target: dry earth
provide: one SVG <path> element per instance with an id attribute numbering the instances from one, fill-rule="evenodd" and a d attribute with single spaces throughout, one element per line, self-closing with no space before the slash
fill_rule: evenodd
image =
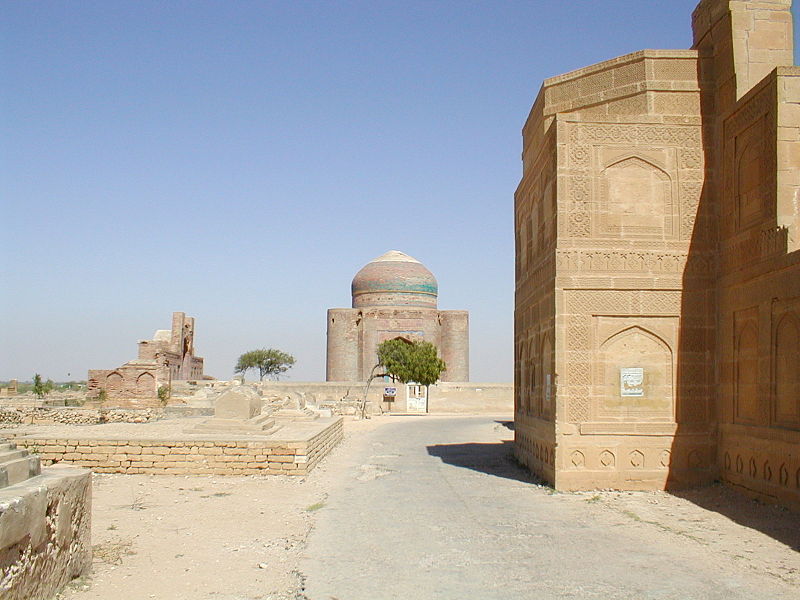
<path id="1" fill-rule="evenodd" d="M 393 420 L 390 416 L 364 421 L 346 421 L 344 442 L 309 475 L 304 478 L 94 475 L 93 521 L 94 567 L 90 577 L 73 582 L 59 597 L 63 600 L 119 599 L 232 600 L 303 599 L 303 576 L 298 570 L 305 543 L 320 507 L 325 505 L 327 492 L 346 476 L 349 463 L 370 452 L 365 443 L 365 433 Z M 770 576 L 800 588 L 800 515 L 779 508 L 760 504 L 719 485 L 675 496 L 664 492 L 636 493 L 600 492 L 554 495 L 566 504 L 580 503 L 601 522 L 616 521 L 646 538 L 657 535 L 660 544 L 703 544 L 712 562 L 733 560 L 740 569 Z"/>
<path id="2" fill-rule="evenodd" d="M 654 528 L 672 535 L 675 545 L 687 540 L 706 547 L 709 555 L 716 560 L 731 561 L 742 569 L 761 574 L 767 574 L 797 587 L 800 599 L 800 515 L 779 506 L 767 505 L 751 499 L 723 485 L 717 484 L 700 489 L 678 492 L 680 496 L 665 492 L 584 492 L 565 496 L 582 497 L 586 502 L 616 512 L 627 527 L 639 529 L 644 537 Z"/>
<path id="3" fill-rule="evenodd" d="M 69 585 L 59 596 L 59 600 L 138 600 L 150 598 L 177 600 L 197 600 L 294 599 L 302 596 L 302 578 L 296 571 L 299 555 L 312 525 L 314 512 L 324 504 L 329 480 L 336 475 L 337 456 L 350 452 L 360 434 L 380 425 L 381 419 L 348 422 L 345 440 L 306 477 L 276 476 L 163 476 L 94 474 L 92 532 L 94 555 L 92 574 Z"/>

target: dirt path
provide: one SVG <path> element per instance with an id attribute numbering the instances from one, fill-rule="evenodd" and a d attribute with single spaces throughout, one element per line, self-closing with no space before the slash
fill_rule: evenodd
<path id="1" fill-rule="evenodd" d="M 463 599 L 506 600 L 510 598 L 626 600 L 798 600 L 800 590 L 800 515 L 755 503 L 719 485 L 679 497 L 665 493 L 559 493 L 538 484 L 510 458 L 512 432 L 492 417 L 427 418 L 399 418 L 367 435 L 360 454 L 349 454 L 349 465 L 330 492 L 329 501 L 318 512 L 300 569 L 306 577 L 306 597 L 311 600 Z"/>

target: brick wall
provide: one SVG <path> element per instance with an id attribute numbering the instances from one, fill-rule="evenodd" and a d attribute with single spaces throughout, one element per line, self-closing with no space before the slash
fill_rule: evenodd
<path id="1" fill-rule="evenodd" d="M 84 467 L 103 473 L 197 475 L 238 475 L 267 474 L 306 475 L 343 437 L 342 418 L 337 418 L 327 427 L 305 440 L 297 441 L 253 440 L 199 440 L 175 439 L 169 440 L 49 438 L 21 437 L 14 440 L 20 446 L 38 452 L 44 465 L 55 463 L 66 463 Z"/>

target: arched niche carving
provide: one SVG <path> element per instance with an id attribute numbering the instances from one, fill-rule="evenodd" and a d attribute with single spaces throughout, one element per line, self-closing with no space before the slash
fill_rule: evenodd
<path id="1" fill-rule="evenodd" d="M 800 428 L 800 320 L 796 314 L 790 312 L 783 315 L 778 322 L 775 329 L 773 386 L 774 392 L 774 418 L 777 424 L 788 427 Z"/>
<path id="2" fill-rule="evenodd" d="M 150 373 L 145 372 L 138 376 L 136 382 L 136 389 L 137 395 L 146 396 L 150 396 L 155 394 L 155 377 Z"/>
<path id="3" fill-rule="evenodd" d="M 746 228 L 760 221 L 763 216 L 763 210 L 765 199 L 766 167 L 765 142 L 766 130 L 763 118 L 751 125 L 742 135 L 736 137 L 735 182 L 736 214 L 739 228 Z"/>
<path id="4" fill-rule="evenodd" d="M 599 346 L 600 378 L 597 387 L 599 402 L 597 412 L 602 417 L 623 418 L 630 416 L 637 418 L 647 417 L 674 420 L 674 355 L 670 344 L 657 334 L 639 325 L 631 325 L 608 336 Z"/>
<path id="5" fill-rule="evenodd" d="M 527 414 L 529 405 L 529 390 L 527 386 L 527 371 L 529 367 L 528 362 L 528 343 L 522 340 L 521 344 L 519 378 L 519 384 L 518 388 L 519 392 L 518 397 L 520 409 L 523 413 Z"/>
<path id="6" fill-rule="evenodd" d="M 540 228 L 540 224 L 541 202 L 533 203 L 530 213 L 529 222 L 530 220 L 530 237 L 531 243 L 529 244 L 530 260 L 533 260 L 541 243 L 539 234 Z"/>
<path id="7" fill-rule="evenodd" d="M 528 362 L 526 372 L 526 387 L 528 391 L 528 403 L 527 407 L 529 411 L 534 409 L 532 400 L 535 396 L 537 363 L 535 349 L 535 340 L 531 339 L 528 348 Z"/>
<path id="8" fill-rule="evenodd" d="M 118 372 L 115 371 L 108 374 L 106 378 L 106 389 L 109 391 L 121 391 L 123 387 L 123 376 Z"/>
<path id="9" fill-rule="evenodd" d="M 520 244 L 519 253 L 519 259 L 521 268 L 524 269 L 527 267 L 529 250 L 529 219 L 523 217 L 519 229 L 519 240 Z"/>
<path id="10" fill-rule="evenodd" d="M 515 347 L 514 379 L 514 393 L 515 413 L 521 411 L 521 391 L 522 381 L 521 377 L 522 365 L 522 348 L 525 345 L 517 340 Z"/>
<path id="11" fill-rule="evenodd" d="M 555 380 L 553 360 L 553 345 L 549 334 L 545 334 L 542 338 L 540 349 L 539 361 L 541 366 L 539 371 L 540 375 L 540 383 L 541 393 L 537 395 L 538 401 L 538 409 L 540 415 L 547 416 L 552 414 L 551 407 L 554 401 L 555 387 Z"/>
<path id="12" fill-rule="evenodd" d="M 675 228 L 676 220 L 673 181 L 667 172 L 652 162 L 636 155 L 631 155 L 612 162 L 600 174 L 600 208 L 597 214 L 599 235 L 654 238 L 674 238 L 676 234 Z"/>
<path id="13" fill-rule="evenodd" d="M 739 330 L 735 343 L 735 359 L 734 363 L 735 373 L 735 413 L 737 421 L 752 422 L 757 421 L 759 417 L 758 384 L 758 331 L 754 323 L 748 322 Z"/>

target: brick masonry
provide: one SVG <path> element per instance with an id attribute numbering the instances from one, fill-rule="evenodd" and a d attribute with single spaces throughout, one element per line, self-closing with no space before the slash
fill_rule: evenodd
<path id="1" fill-rule="evenodd" d="M 162 402 L 158 397 L 158 389 L 162 387 L 171 388 L 173 381 L 203 380 L 204 359 L 195 355 L 194 339 L 195 333 L 195 319 L 179 311 L 172 314 L 172 330 L 157 330 L 152 340 L 143 340 L 138 342 L 138 357 L 114 369 L 88 370 L 87 397 L 91 402 L 100 402 L 107 407 L 119 407 L 140 408 L 161 406 Z"/>
<path id="2" fill-rule="evenodd" d="M 327 319 L 327 349 L 326 380 L 330 382 L 366 381 L 377 361 L 377 346 L 384 341 L 400 337 L 412 341 L 427 341 L 436 346 L 447 367 L 440 379 L 445 382 L 469 382 L 469 320 L 467 311 L 454 310 L 442 311 L 437 308 L 438 285 L 433 274 L 416 259 L 397 251 L 390 251 L 367 264 L 357 273 L 352 282 L 352 309 L 329 309 Z"/>
<path id="3" fill-rule="evenodd" d="M 37 452 L 45 465 L 56 463 L 80 466 L 102 473 L 193 475 L 304 475 L 311 471 L 318 463 L 343 438 L 343 422 L 341 417 L 318 420 L 319 426 L 311 434 L 296 440 L 254 439 L 241 436 L 233 440 L 211 439 L 182 439 L 180 435 L 172 439 L 150 439 L 52 438 L 33 435 L 15 438 L 17 444 Z"/>

